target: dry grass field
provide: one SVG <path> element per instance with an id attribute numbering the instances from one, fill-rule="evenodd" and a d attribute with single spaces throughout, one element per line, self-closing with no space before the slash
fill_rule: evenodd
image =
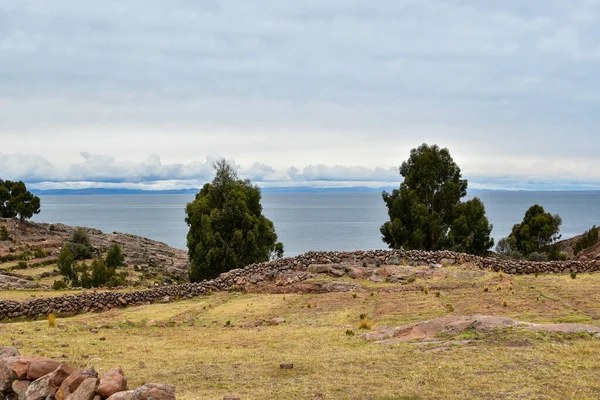
<path id="1" fill-rule="evenodd" d="M 482 314 L 509 317 L 528 322 L 576 322 L 600 326 L 600 275 L 579 275 L 574 279 L 567 275 L 511 276 L 494 273 L 479 273 L 461 268 L 449 268 L 448 273 L 435 279 L 403 285 L 380 284 L 347 280 L 360 285 L 360 289 L 350 292 L 316 294 L 290 293 L 285 294 L 219 293 L 191 300 L 114 310 L 100 314 L 88 314 L 58 319 L 59 327 L 51 329 L 46 321 L 14 322 L 4 324 L 0 329 L 0 345 L 16 343 L 23 354 L 34 353 L 57 358 L 77 367 L 92 366 L 100 371 L 122 365 L 133 388 L 144 382 L 168 383 L 177 386 L 177 399 L 222 399 L 225 394 L 236 394 L 245 399 L 600 399 L 600 340 L 588 334 L 531 332 L 513 328 L 483 334 L 467 331 L 453 337 L 445 336 L 431 342 L 416 341 L 387 345 L 364 341 L 358 328 L 361 314 L 366 314 L 375 329 L 426 320 L 449 314 L 460 315 Z M 33 292 L 2 292 L 2 297 L 27 299 Z M 285 318 L 286 322 L 279 325 L 257 324 L 275 317 Z M 279 363 L 294 363 L 293 369 L 281 370 Z M 39 292 L 35 295 L 62 294 L 58 292 Z"/>

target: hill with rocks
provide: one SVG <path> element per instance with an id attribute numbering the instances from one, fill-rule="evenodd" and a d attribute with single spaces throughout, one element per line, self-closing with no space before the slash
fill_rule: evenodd
<path id="1" fill-rule="evenodd" d="M 28 222 L 23 231 L 19 230 L 18 221 L 14 219 L 0 219 L 0 228 L 5 227 L 10 239 L 0 241 L 0 288 L 29 288 L 49 286 L 52 284 L 52 275 L 56 275 L 53 267 L 63 245 L 70 240 L 76 227 L 66 225 Z M 115 242 L 120 246 L 125 256 L 125 264 L 138 275 L 150 279 L 180 281 L 187 280 L 189 263 L 186 251 L 168 246 L 164 243 L 126 233 L 105 233 L 97 229 L 81 227 L 87 232 L 94 250 L 94 256 L 103 256 Z"/>

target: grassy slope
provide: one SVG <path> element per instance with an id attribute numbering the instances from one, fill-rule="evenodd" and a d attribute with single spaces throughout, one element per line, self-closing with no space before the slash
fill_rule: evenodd
<path id="1" fill-rule="evenodd" d="M 102 371 L 119 364 L 126 370 L 132 387 L 146 381 L 170 383 L 177 386 L 178 399 L 222 399 L 225 394 L 235 393 L 246 399 L 307 399 L 322 394 L 330 398 L 388 398 L 459 399 L 470 398 L 593 399 L 600 393 L 600 341 L 586 336 L 561 336 L 508 331 L 483 336 L 464 333 L 459 339 L 472 339 L 470 343 L 443 342 L 424 345 L 411 343 L 389 346 L 363 342 L 358 336 L 359 314 L 367 313 L 377 327 L 420 321 L 447 314 L 450 303 L 457 314 L 475 314 L 504 315 L 531 322 L 583 322 L 599 326 L 600 275 L 580 275 L 574 280 L 567 276 L 512 277 L 492 274 L 470 280 L 459 275 L 401 286 L 363 282 L 363 290 L 351 293 L 305 294 L 241 294 L 219 293 L 205 298 L 117 310 L 101 314 L 90 314 L 59 320 L 66 326 L 52 329 L 44 321 L 11 323 L 0 329 L 0 344 L 8 344 L 17 339 L 23 353 L 38 352 L 46 356 L 68 356 L 65 361 L 76 366 L 93 366 Z M 258 319 L 284 316 L 288 322 L 278 326 L 249 327 Z M 148 320 L 165 321 L 166 327 L 145 327 Z M 279 370 L 280 362 L 294 362 L 293 370 Z M 99 333 L 93 333 L 87 328 L 102 325 Z M 357 336 L 346 336 L 346 329 L 355 330 Z M 427 294 L 419 289 L 424 285 L 432 287 Z"/>

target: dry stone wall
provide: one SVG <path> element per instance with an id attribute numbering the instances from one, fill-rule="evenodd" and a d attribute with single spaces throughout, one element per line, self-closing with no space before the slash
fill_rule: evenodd
<path id="1" fill-rule="evenodd" d="M 600 260 L 548 262 L 534 262 L 481 257 L 447 251 L 430 252 L 420 251 L 378 250 L 373 251 L 339 252 L 309 252 L 293 258 L 286 258 L 264 263 L 254 264 L 222 274 L 216 279 L 202 282 L 158 287 L 152 289 L 129 292 L 114 291 L 100 292 L 92 291 L 76 295 L 48 298 L 34 299 L 24 302 L 0 300 L 0 320 L 15 318 L 32 318 L 44 316 L 51 312 L 61 315 L 69 315 L 84 312 L 99 312 L 118 307 L 173 301 L 179 299 L 185 299 L 203 295 L 210 291 L 230 290 L 234 287 L 274 280 L 289 271 L 307 271 L 312 264 L 342 264 L 359 267 L 366 263 L 372 265 L 412 265 L 417 266 L 439 264 L 443 266 L 469 264 L 482 269 L 505 272 L 511 274 L 556 273 L 577 273 L 600 271 Z"/>

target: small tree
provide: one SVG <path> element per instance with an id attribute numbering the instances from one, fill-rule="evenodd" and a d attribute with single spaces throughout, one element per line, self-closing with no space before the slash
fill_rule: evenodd
<path id="1" fill-rule="evenodd" d="M 124 265 L 125 257 L 119 245 L 115 243 L 111 247 L 106 257 L 105 262 L 106 266 L 110 268 L 118 268 Z"/>
<path id="2" fill-rule="evenodd" d="M 475 198 L 466 202 L 459 203 L 455 210 L 455 217 L 451 224 L 449 234 L 449 240 L 453 250 L 460 252 L 484 256 L 486 255 L 489 249 L 493 247 L 495 241 L 490 237 L 493 227 L 489 222 L 485 215 L 485 209 L 483 204 L 479 198 Z"/>
<path id="3" fill-rule="evenodd" d="M 93 248 L 91 242 L 87 233 L 83 228 L 77 228 L 74 232 L 70 241 L 66 243 L 73 255 L 76 260 L 83 260 L 92 258 L 93 254 Z"/>
<path id="4" fill-rule="evenodd" d="M 11 194 L 13 183 L 12 181 L 4 181 L 0 178 L 0 218 L 13 218 L 17 216 L 16 212 L 10 207 L 12 206 L 9 202 L 11 198 Z"/>
<path id="5" fill-rule="evenodd" d="M 57 262 L 58 269 L 65 281 L 69 281 L 73 283 L 77 282 L 77 273 L 75 267 L 75 259 L 73 255 L 68 246 L 63 246 L 59 255 Z"/>
<path id="6" fill-rule="evenodd" d="M 221 273 L 250 264 L 269 260 L 271 256 L 278 257 L 283 254 L 283 245 L 278 241 L 273 223 L 262 214 L 261 197 L 260 188 L 251 184 L 250 180 L 239 180 L 235 169 L 223 159 L 214 164 L 216 175 L 212 183 L 207 183 L 196 196 L 194 200 L 186 205 L 186 222 L 189 227 L 187 242 L 191 266 L 190 271 L 190 280 L 197 281 L 215 278 Z"/>
<path id="7" fill-rule="evenodd" d="M 547 213 L 542 206 L 536 204 L 530 207 L 527 211 L 522 222 L 513 226 L 511 233 L 502 244 L 509 247 L 511 251 L 517 251 L 526 257 L 533 253 L 547 253 L 552 249 L 552 245 L 561 237 L 560 233 L 560 227 L 562 220 L 560 216 Z"/>

